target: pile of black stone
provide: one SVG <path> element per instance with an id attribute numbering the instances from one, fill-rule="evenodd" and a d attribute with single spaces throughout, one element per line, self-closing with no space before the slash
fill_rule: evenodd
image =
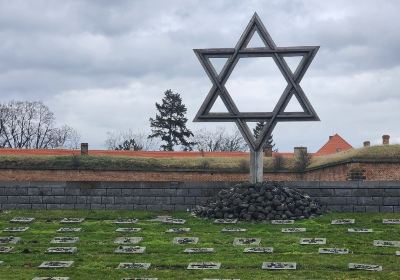
<path id="1" fill-rule="evenodd" d="M 278 182 L 265 182 L 256 184 L 246 183 L 239 184 L 230 189 L 220 191 L 215 198 L 198 207 L 194 210 L 194 214 L 199 217 L 210 218 L 225 218 L 229 219 L 236 218 L 242 220 L 255 220 L 259 221 L 266 220 L 293 219 L 300 219 L 311 218 L 322 214 L 321 205 L 299 189 L 283 187 Z"/>

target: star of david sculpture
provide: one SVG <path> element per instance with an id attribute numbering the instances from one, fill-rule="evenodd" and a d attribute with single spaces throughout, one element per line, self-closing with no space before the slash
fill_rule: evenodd
<path id="1" fill-rule="evenodd" d="M 319 121 L 319 118 L 300 86 L 300 82 L 318 50 L 320 46 L 284 47 L 277 47 L 256 12 L 255 13 L 234 48 L 223 48 L 193 49 L 196 55 L 211 81 L 213 85 L 200 108 L 194 119 L 195 122 L 235 122 L 241 134 L 247 143 L 250 149 L 250 181 L 254 183 L 263 181 L 263 147 L 278 122 L 299 121 Z M 240 112 L 234 102 L 225 86 L 228 79 L 239 59 L 245 57 L 272 57 L 286 81 L 287 85 L 272 112 Z M 262 121 L 266 122 L 262 130 L 257 138 L 255 138 L 246 122 Z M 286 107 L 293 96 L 298 100 L 303 112 L 285 112 Z M 284 59 L 284 57 L 302 56 L 302 58 L 299 64 L 293 73 Z M 209 112 L 219 96 L 227 108 L 227 112 Z M 209 58 L 226 58 L 227 60 L 219 74 L 217 72 Z M 263 47 L 251 48 L 247 47 L 255 32 L 259 35 L 264 45 Z"/>

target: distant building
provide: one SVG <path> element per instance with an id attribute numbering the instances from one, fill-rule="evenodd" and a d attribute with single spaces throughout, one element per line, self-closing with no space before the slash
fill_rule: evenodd
<path id="1" fill-rule="evenodd" d="M 332 154 L 352 149 L 353 147 L 345 140 L 340 136 L 340 135 L 336 134 L 332 136 L 329 136 L 329 140 L 315 153 L 313 154 L 316 156 L 320 156 Z"/>

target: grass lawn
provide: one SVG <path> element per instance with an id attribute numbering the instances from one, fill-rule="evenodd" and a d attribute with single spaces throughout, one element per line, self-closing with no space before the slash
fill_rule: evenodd
<path id="1" fill-rule="evenodd" d="M 222 225 L 216 225 L 209 221 L 192 217 L 187 213 L 174 213 L 173 216 L 187 219 L 187 223 L 181 227 L 191 227 L 191 232 L 184 234 L 165 233 L 166 229 L 180 226 L 163 224 L 146 220 L 162 213 L 121 211 L 18 211 L 0 212 L 0 230 L 13 226 L 22 226 L 22 224 L 12 224 L 8 221 L 15 216 L 27 216 L 36 218 L 28 231 L 20 233 L 1 232 L 0 236 L 19 236 L 23 240 L 15 245 L 1 245 L 14 247 L 14 252 L 0 254 L 0 260 L 5 261 L 0 267 L 0 279 L 31 279 L 36 276 L 68 276 L 72 279 L 120 279 L 124 277 L 157 277 L 161 279 L 193 279 L 216 278 L 265 279 L 400 279 L 400 257 L 394 255 L 397 248 L 372 246 L 373 239 L 390 240 L 400 240 L 400 225 L 382 225 L 382 218 L 399 218 L 397 214 L 370 214 L 338 213 L 328 214 L 313 220 L 296 221 L 294 225 L 282 225 L 260 224 L 241 222 L 236 225 L 227 225 L 249 229 L 243 233 L 221 233 Z M 113 252 L 117 245 L 112 242 L 118 236 L 140 236 L 145 239 L 139 244 L 146 247 L 146 251 L 143 255 L 117 254 Z M 78 246 L 78 253 L 72 255 L 66 254 L 51 255 L 44 253 L 47 248 L 56 246 L 49 241 L 56 236 L 78 236 L 81 240 L 76 244 L 59 246 Z M 274 248 L 274 254 L 244 254 L 242 246 L 232 246 L 234 237 L 261 237 L 261 246 Z M 279 261 L 298 262 L 298 271 L 270 271 L 260 270 L 263 261 Z M 188 262 L 213 261 L 222 263 L 221 270 L 191 271 L 186 269 Z M 52 260 L 75 260 L 72 268 L 44 270 L 36 267 L 42 262 Z M 348 262 L 383 265 L 383 272 L 364 271 L 351 271 L 347 268 Z M 121 262 L 151 262 L 150 270 L 116 270 L 117 265 Z M 326 247 L 349 248 L 353 253 L 346 255 L 318 255 L 318 247 Z M 172 239 L 177 236 L 191 236 L 200 238 L 198 245 L 172 245 Z M 327 245 L 299 245 L 300 237 L 327 237 Z M 191 247 L 213 247 L 217 252 L 210 254 L 185 254 L 183 250 Z M 59 223 L 62 217 L 85 217 L 86 221 L 78 225 L 64 225 Z M 140 218 L 136 225 L 115 225 L 112 220 L 119 217 L 130 218 Z M 337 218 L 356 218 L 356 225 L 331 225 L 330 221 Z M 83 227 L 81 233 L 56 233 L 57 228 L 69 226 Z M 114 231 L 119 227 L 139 227 L 143 229 L 139 233 L 122 234 Z M 281 227 L 307 227 L 307 233 L 281 233 Z M 347 233 L 348 227 L 374 228 L 374 233 Z"/>

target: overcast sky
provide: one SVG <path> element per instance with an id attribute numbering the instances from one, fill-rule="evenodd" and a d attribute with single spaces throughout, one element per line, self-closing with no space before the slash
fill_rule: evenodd
<path id="1" fill-rule="evenodd" d="M 376 144 L 380 143 L 382 134 L 390 134 L 392 143 L 400 143 L 400 16 L 400 1 L 246 1 L 240 0 L 214 1 L 150 1 L 99 1 L 39 1 L 1 0 L 0 8 L 0 101 L 19 100 L 42 100 L 56 114 L 57 122 L 75 127 L 91 148 L 104 148 L 107 131 L 130 129 L 139 132 L 149 132 L 149 117 L 155 117 L 155 102 L 159 102 L 165 90 L 170 89 L 181 94 L 188 109 L 189 127 L 194 131 L 201 128 L 213 130 L 218 126 L 233 128 L 232 124 L 191 123 L 193 118 L 212 85 L 193 52 L 194 48 L 234 47 L 253 14 L 257 12 L 278 47 L 316 45 L 321 47 L 300 85 L 321 118 L 321 122 L 279 123 L 274 132 L 274 140 L 279 151 L 291 151 L 293 147 L 303 145 L 314 151 L 324 144 L 332 133 L 338 133 L 354 146 L 359 147 L 365 139 Z M 286 85 L 276 66 L 270 58 L 241 59 L 226 86 L 242 111 L 270 111 Z M 252 44 L 257 45 L 257 39 Z"/>

